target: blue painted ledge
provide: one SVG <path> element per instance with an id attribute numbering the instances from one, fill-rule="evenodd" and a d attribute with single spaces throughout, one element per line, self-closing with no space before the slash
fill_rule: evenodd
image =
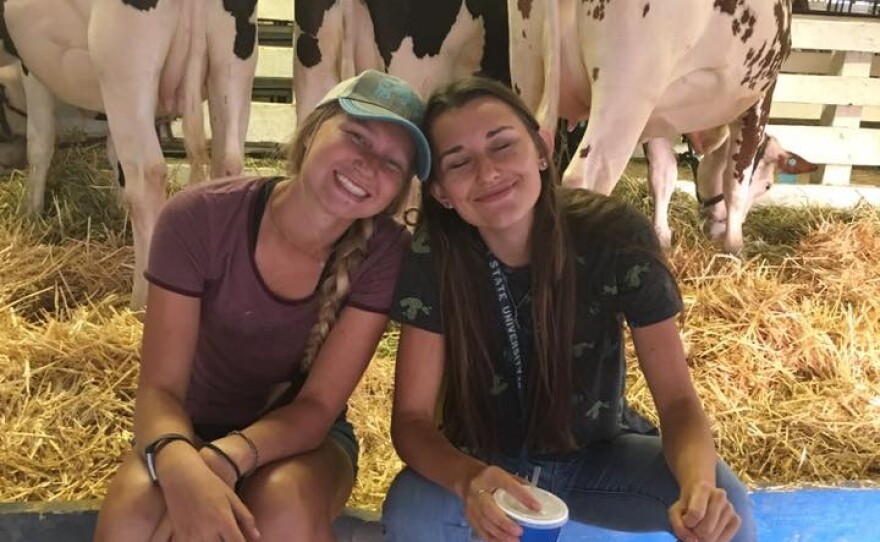
<path id="1" fill-rule="evenodd" d="M 791 491 L 759 490 L 752 493 L 761 542 L 880 542 L 880 489 L 854 488 L 816 488 Z M 0 503 L 0 542 L 90 542 L 99 501 L 80 501 L 69 503 Z M 611 532 L 572 522 L 564 529 L 560 542 L 669 542 L 674 539 L 669 535 L 660 533 L 636 534 Z M 377 542 L 382 540 L 376 514 L 350 508 L 334 525 L 339 542 Z"/>

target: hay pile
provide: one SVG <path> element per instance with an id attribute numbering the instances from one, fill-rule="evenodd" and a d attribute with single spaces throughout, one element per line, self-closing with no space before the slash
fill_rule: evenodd
<path id="1" fill-rule="evenodd" d="M 750 484 L 880 482 L 880 273 L 880 212 L 868 208 L 849 213 L 812 210 L 761 209 L 752 213 L 747 231 L 750 253 L 741 261 L 721 255 L 702 237 L 694 206 L 682 195 L 675 195 L 672 222 L 678 238 L 670 259 L 679 276 L 687 308 L 680 319 L 693 373 L 714 426 L 721 453 Z M 20 171 L 0 183 L 0 501 L 85 499 L 102 496 L 123 452 L 128 448 L 141 326 L 126 307 L 133 254 L 123 212 L 118 209 L 109 171 L 103 170 L 103 155 L 99 149 L 66 150 L 52 172 L 48 213 L 32 224 L 17 217 L 25 179 Z M 350 413 L 362 443 L 361 473 L 351 505 L 376 508 L 400 464 L 389 442 L 388 429 L 396 333 L 390 330 L 351 402 Z M 630 397 L 636 406 L 652 416 L 651 400 L 638 371 L 630 371 Z M 648 199 L 642 182 L 623 185 L 621 195 L 643 207 Z"/>

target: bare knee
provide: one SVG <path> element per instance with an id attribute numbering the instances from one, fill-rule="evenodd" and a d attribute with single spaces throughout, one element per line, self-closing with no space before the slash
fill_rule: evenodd
<path id="1" fill-rule="evenodd" d="M 322 449 L 307 455 L 311 458 L 294 458 L 272 465 L 264 466 L 244 487 L 243 499 L 257 520 L 257 524 L 265 540 L 302 540 L 332 540 L 332 523 L 342 510 L 353 486 L 353 479 L 347 457 L 339 450 Z"/>
<path id="2" fill-rule="evenodd" d="M 95 542 L 126 540 L 148 540 L 164 512 L 164 503 L 160 490 L 152 484 L 138 457 L 133 453 L 129 453 L 113 480 L 99 512 L 95 535 Z"/>
<path id="3" fill-rule="evenodd" d="M 316 487 L 317 480 L 310 474 L 295 468 L 273 468 L 262 477 L 256 477 L 246 492 L 245 497 L 257 519 L 269 520 L 272 524 L 279 521 L 289 522 L 300 527 L 305 524 L 328 523 L 333 521 L 330 498 L 322 498 L 326 492 L 325 488 Z"/>

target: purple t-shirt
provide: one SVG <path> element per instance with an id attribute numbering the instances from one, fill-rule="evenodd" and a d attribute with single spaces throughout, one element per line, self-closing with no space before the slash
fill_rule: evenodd
<path id="1" fill-rule="evenodd" d="M 270 291 L 257 270 L 254 253 L 256 235 L 266 200 L 275 183 L 265 179 L 238 178 L 205 183 L 191 187 L 175 195 L 162 210 L 153 235 L 146 277 L 151 283 L 177 293 L 201 298 L 201 313 L 197 343 L 185 407 L 194 423 L 242 426 L 252 423 L 262 410 L 274 385 L 289 381 L 298 371 L 306 340 L 317 318 L 317 297 L 316 293 L 299 300 L 286 300 Z M 353 271 L 351 291 L 342 305 L 385 314 L 390 310 L 397 276 L 408 235 L 403 227 L 389 218 L 379 217 L 368 247 L 368 255 L 359 267 Z"/>

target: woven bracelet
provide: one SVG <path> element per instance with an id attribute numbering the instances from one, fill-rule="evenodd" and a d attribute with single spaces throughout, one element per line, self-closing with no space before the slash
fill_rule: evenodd
<path id="1" fill-rule="evenodd" d="M 208 448 L 215 452 L 229 463 L 234 470 L 235 474 L 236 486 L 238 482 L 242 477 L 242 474 L 239 468 L 230 456 L 224 451 L 213 443 L 209 442 L 204 444 L 204 447 Z"/>
<path id="2" fill-rule="evenodd" d="M 246 442 L 252 453 L 253 461 L 251 467 L 242 475 L 245 477 L 249 476 L 259 467 L 259 451 L 252 439 L 242 432 L 237 430 L 229 432 L 229 435 L 233 435 L 241 437 Z"/>

